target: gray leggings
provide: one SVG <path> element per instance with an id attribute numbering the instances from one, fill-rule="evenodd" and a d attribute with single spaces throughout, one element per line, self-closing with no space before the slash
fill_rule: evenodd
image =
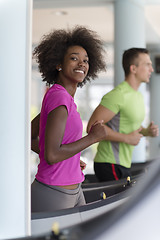
<path id="1" fill-rule="evenodd" d="M 86 204 L 85 200 L 81 186 L 81 184 L 79 184 L 77 188 L 72 190 L 66 189 L 60 187 L 48 185 L 40 182 L 35 179 L 31 186 L 31 211 L 34 212 L 53 211 L 58 210 L 75 207 L 79 206 L 84 205 Z"/>

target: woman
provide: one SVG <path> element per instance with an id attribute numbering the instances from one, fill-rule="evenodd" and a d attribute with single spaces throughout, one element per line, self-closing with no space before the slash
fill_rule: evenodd
<path id="1" fill-rule="evenodd" d="M 85 201 L 83 193 L 81 188 L 81 184 L 84 180 L 84 176 L 80 168 L 85 168 L 85 163 L 80 162 L 80 152 L 91 145 L 105 139 L 107 133 L 102 122 L 100 121 L 94 125 L 88 135 L 82 138 L 82 122 L 75 103 L 74 102 L 74 96 L 78 87 L 83 85 L 92 78 L 94 79 L 100 71 L 105 70 L 106 66 L 103 54 L 103 43 L 98 37 L 96 33 L 84 27 L 78 26 L 71 30 L 67 31 L 63 30 L 57 30 L 52 32 L 43 38 L 41 43 L 34 49 L 33 56 L 36 57 L 43 80 L 52 85 L 47 92 L 44 97 L 40 114 L 32 121 L 32 150 L 39 153 L 40 161 L 37 174 L 31 188 L 32 189 L 31 198 L 32 212 L 43 211 L 51 211 L 84 205 Z"/>

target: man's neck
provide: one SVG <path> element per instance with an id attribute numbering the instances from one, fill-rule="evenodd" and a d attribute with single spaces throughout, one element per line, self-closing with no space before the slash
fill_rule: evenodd
<path id="1" fill-rule="evenodd" d="M 133 76 L 130 76 L 126 77 L 125 81 L 135 90 L 137 91 L 140 86 L 140 82 Z"/>

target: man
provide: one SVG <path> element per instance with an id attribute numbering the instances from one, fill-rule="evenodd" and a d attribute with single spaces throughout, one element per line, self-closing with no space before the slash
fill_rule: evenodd
<path id="1" fill-rule="evenodd" d="M 143 136 L 149 136 L 154 137 L 158 136 L 159 132 L 158 126 L 151 122 L 147 128 L 141 126 L 145 116 L 145 112 L 144 101 L 142 95 L 138 90 L 142 82 L 148 83 L 153 71 L 152 63 L 147 49 L 141 48 L 132 48 L 125 51 L 123 55 L 123 60 L 122 62 L 125 75 L 125 80 L 107 94 L 103 96 L 99 106 L 94 111 L 88 123 L 87 130 L 88 133 L 94 123 L 102 120 L 106 125 L 108 136 L 105 141 L 99 143 L 96 155 L 94 161 L 94 168 L 97 178 L 101 181 L 117 180 L 131 175 L 130 172 L 132 153 L 135 145 L 137 145 Z"/>

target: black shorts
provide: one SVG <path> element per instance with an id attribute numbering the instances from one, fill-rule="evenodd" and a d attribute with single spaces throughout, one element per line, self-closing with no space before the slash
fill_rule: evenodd
<path id="1" fill-rule="evenodd" d="M 126 168 L 120 165 L 108 163 L 100 163 L 94 162 L 94 168 L 95 174 L 99 181 L 108 181 L 117 180 L 121 179 L 126 178 L 129 176 L 131 176 L 130 168 Z"/>

